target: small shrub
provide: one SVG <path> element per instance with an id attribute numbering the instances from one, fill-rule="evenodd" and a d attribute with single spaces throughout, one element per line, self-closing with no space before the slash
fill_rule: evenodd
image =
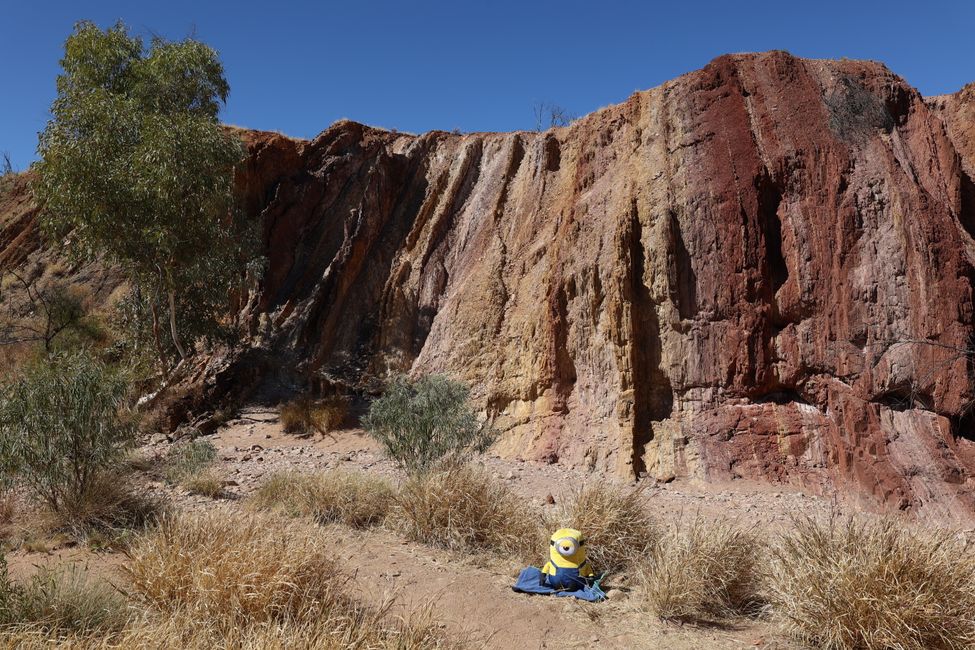
<path id="1" fill-rule="evenodd" d="M 841 76 L 834 90 L 824 98 L 830 117 L 830 127 L 840 139 L 850 142 L 862 142 L 881 131 L 889 132 L 895 127 L 895 121 L 882 99 L 873 93 L 860 82 L 849 76 Z"/>
<path id="2" fill-rule="evenodd" d="M 892 519 L 876 521 L 841 520 L 835 516 L 824 522 L 805 517 L 794 520 L 794 530 L 783 536 L 773 548 L 770 600 L 776 615 L 791 635 L 807 643 L 829 648 L 900 649 L 908 650 L 970 648 L 975 642 L 975 555 L 968 545 L 960 543 L 948 531 L 924 532 L 913 530 Z"/>
<path id="3" fill-rule="evenodd" d="M 23 483 L 53 511 L 70 517 L 75 509 L 87 503 L 98 476 L 115 467 L 133 439 L 134 431 L 131 420 L 119 414 L 125 403 L 128 385 L 121 375 L 84 352 L 56 356 L 29 366 L 20 378 L 10 384 L 0 395 L 0 474 Z"/>
<path id="4" fill-rule="evenodd" d="M 410 540 L 458 551 L 489 551 L 503 553 L 513 553 L 526 560 L 537 560 L 540 553 L 547 548 L 546 537 L 537 517 L 525 507 L 523 499 L 482 469 L 467 465 L 411 476 L 404 484 L 396 497 L 391 519 Z"/>
<path id="5" fill-rule="evenodd" d="M 135 597 L 157 612 L 189 617 L 227 633 L 235 628 L 254 624 L 323 618 L 339 599 L 336 579 L 338 569 L 327 542 L 319 530 L 296 522 L 257 516 L 230 516 L 223 513 L 202 516 L 179 515 L 166 518 L 130 552 L 130 563 L 126 569 Z"/>
<path id="6" fill-rule="evenodd" d="M 116 472 L 98 474 L 93 480 L 83 499 L 77 500 L 68 516 L 54 512 L 49 520 L 50 527 L 56 529 L 68 529 L 79 535 L 88 536 L 96 532 L 108 532 L 115 537 L 124 530 L 139 529 L 154 521 L 162 510 L 162 505 L 157 500 L 136 488 L 123 476 Z"/>
<path id="7" fill-rule="evenodd" d="M 218 498 L 224 494 L 224 481 L 221 475 L 217 471 L 212 468 L 206 468 L 182 478 L 181 485 L 191 493 L 212 498 Z"/>
<path id="8" fill-rule="evenodd" d="M 753 536 L 729 524 L 695 519 L 686 527 L 678 524 L 660 539 L 638 571 L 644 591 L 644 604 L 660 618 L 676 620 L 699 620 L 744 614 L 756 614 L 760 609 L 760 592 L 762 588 L 761 546 Z"/>
<path id="9" fill-rule="evenodd" d="M 304 474 L 289 472 L 272 475 L 255 493 L 251 502 L 257 509 L 282 510 L 293 516 L 313 516 L 321 522 L 337 522 L 358 528 L 363 528 L 380 523 L 384 520 L 393 502 L 394 490 L 386 480 L 360 472 L 347 472 L 335 470 L 321 474 Z"/>
<path id="10" fill-rule="evenodd" d="M 90 581 L 79 570 L 50 570 L 42 569 L 24 584 L 13 584 L 4 576 L 0 575 L 0 593 L 0 626 L 30 627 L 41 630 L 46 634 L 77 634 L 106 633 L 122 629 L 129 618 L 125 601 L 114 589 L 103 583 Z"/>
<path id="11" fill-rule="evenodd" d="M 342 397 L 333 397 L 317 401 L 305 396 L 286 403 L 280 410 L 280 416 L 284 432 L 305 436 L 317 432 L 324 434 L 341 426 L 348 417 L 348 400 Z"/>
<path id="12" fill-rule="evenodd" d="M 188 442 L 176 445 L 169 450 L 166 459 L 166 467 L 165 474 L 168 481 L 175 483 L 181 483 L 187 478 L 199 473 L 210 465 L 216 458 L 216 447 L 209 441 L 197 438 Z"/>
<path id="13" fill-rule="evenodd" d="M 479 423 L 475 413 L 468 403 L 469 391 L 464 385 L 442 376 L 432 375 L 413 381 L 400 376 L 391 382 L 382 396 L 373 402 L 363 423 L 365 428 L 384 447 L 386 454 L 409 473 L 414 474 L 428 470 L 440 461 L 461 458 L 465 453 L 485 451 L 495 439 L 495 433 L 489 428 Z"/>
<path id="14" fill-rule="evenodd" d="M 588 483 L 566 500 L 569 506 L 560 513 L 560 520 L 552 529 L 567 526 L 580 530 L 587 540 L 588 558 L 597 572 L 609 571 L 613 573 L 630 568 L 649 554 L 658 540 L 659 532 L 649 512 L 649 506 L 641 488 L 635 489 L 625 489 L 605 484 Z"/>

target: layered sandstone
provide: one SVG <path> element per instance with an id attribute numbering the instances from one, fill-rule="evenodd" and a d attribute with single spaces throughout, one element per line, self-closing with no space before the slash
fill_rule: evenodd
<path id="1" fill-rule="evenodd" d="M 972 91 L 926 103 L 916 90 L 878 63 L 815 61 L 774 53 L 722 56 L 703 69 L 547 132 L 404 135 L 342 121 L 307 143 L 265 133 L 247 134 L 251 156 L 241 176 L 249 210 L 263 220 L 269 265 L 260 285 L 240 309 L 250 329 L 247 343 L 197 370 L 205 398 L 189 408 L 287 376 L 318 385 L 361 387 L 391 371 L 447 373 L 472 385 L 477 404 L 502 433 L 499 453 L 637 475 L 690 477 L 710 481 L 747 478 L 786 482 L 819 492 L 835 485 L 898 507 L 971 515 L 975 506 L 975 428 L 968 412 L 973 396 L 972 342 L 975 199 L 972 183 L 975 149 Z"/>

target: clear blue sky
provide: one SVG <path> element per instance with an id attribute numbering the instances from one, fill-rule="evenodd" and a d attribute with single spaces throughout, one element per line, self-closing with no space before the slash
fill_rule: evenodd
<path id="1" fill-rule="evenodd" d="M 154 32 L 175 40 L 192 33 L 220 51 L 232 90 L 223 119 L 230 123 L 310 138 L 341 117 L 412 133 L 433 129 L 506 130 L 533 128 L 532 106 L 535 101 L 555 102 L 578 116 L 701 66 L 722 53 L 779 49 L 814 58 L 865 58 L 881 60 L 927 95 L 953 92 L 975 78 L 975 1 L 827 0 L 626 2 L 611 0 L 587 2 L 364 0 L 340 2 L 167 0 L 163 1 L 4 0 L 0 10 L 0 151 L 9 151 L 17 168 L 25 168 L 35 156 L 36 135 L 46 121 L 64 41 L 76 20 L 89 19 L 105 27 L 120 18 L 140 33 Z"/>

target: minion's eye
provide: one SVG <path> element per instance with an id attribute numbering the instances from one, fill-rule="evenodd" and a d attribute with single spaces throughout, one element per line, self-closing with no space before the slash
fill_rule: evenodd
<path id="1" fill-rule="evenodd" d="M 564 557 L 568 557 L 574 554 L 578 549 L 578 543 L 573 538 L 564 538 L 557 541 L 555 545 L 558 553 Z"/>

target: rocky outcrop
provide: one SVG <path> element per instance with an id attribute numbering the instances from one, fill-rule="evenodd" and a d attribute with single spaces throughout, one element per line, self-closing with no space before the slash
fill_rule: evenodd
<path id="1" fill-rule="evenodd" d="M 260 132 L 247 135 L 252 156 L 241 178 L 250 211 L 262 217 L 269 265 L 259 287 L 240 306 L 250 328 L 247 359 L 248 387 L 260 373 L 300 376 L 316 385 L 361 385 L 390 371 L 446 373 L 470 383 L 478 404 L 503 434 L 496 448 L 503 454 L 638 475 L 691 477 L 711 482 L 743 478 L 790 483 L 816 492 L 838 487 L 896 507 L 967 516 L 975 512 L 975 419 L 968 415 L 973 396 L 972 348 L 974 231 L 972 91 L 927 102 L 880 63 L 815 61 L 774 53 L 722 56 L 704 68 L 547 132 L 399 135 L 343 120 L 308 143 Z M 222 395 L 232 392 L 233 354 L 215 363 Z"/>
<path id="2" fill-rule="evenodd" d="M 51 336 L 51 331 L 45 331 L 44 304 L 56 292 L 63 292 L 75 298 L 88 313 L 104 315 L 124 292 L 124 279 L 117 269 L 97 262 L 81 262 L 70 258 L 59 245 L 44 240 L 37 222 L 37 207 L 30 190 L 33 172 L 0 176 L 0 382 L 20 362 L 31 356 L 28 351 L 31 346 L 40 344 L 44 336 Z"/>
<path id="3" fill-rule="evenodd" d="M 305 374 L 353 382 L 390 371 L 445 372 L 472 384 L 479 405 L 503 432 L 499 452 L 637 474 L 690 476 L 706 480 L 756 478 L 793 483 L 815 491 L 842 485 L 896 506 L 961 511 L 972 510 L 973 434 L 967 413 L 972 396 L 972 369 L 964 353 L 972 338 L 972 255 L 965 173 L 951 121 L 880 64 L 802 60 L 776 52 L 721 57 L 702 69 L 559 128 L 540 133 L 401 135 L 342 121 L 270 164 L 278 173 L 261 172 L 269 271 L 248 306 L 255 337 Z M 972 121 L 955 110 L 964 131 Z"/>

